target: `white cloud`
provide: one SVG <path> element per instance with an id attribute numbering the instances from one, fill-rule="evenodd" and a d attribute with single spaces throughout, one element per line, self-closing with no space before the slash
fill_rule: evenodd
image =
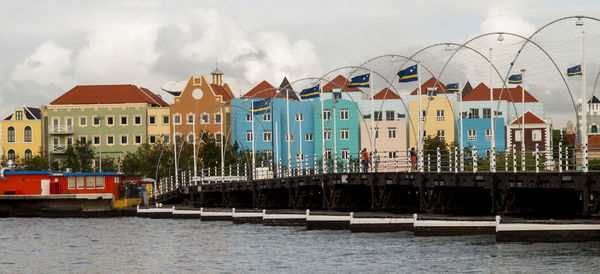
<path id="1" fill-rule="evenodd" d="M 33 80 L 41 84 L 63 84 L 67 78 L 65 72 L 71 68 L 73 64 L 71 58 L 72 58 L 73 50 L 57 44 L 51 40 L 46 42 L 45 42 L 36 48 L 34 53 L 24 59 L 21 63 L 17 65 L 14 71 L 11 75 L 11 79 L 20 81 L 27 80 Z"/>

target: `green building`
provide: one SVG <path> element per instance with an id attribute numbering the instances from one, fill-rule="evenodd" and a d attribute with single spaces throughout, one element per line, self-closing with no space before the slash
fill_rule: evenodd
<path id="1" fill-rule="evenodd" d="M 67 92 L 53 101 L 47 106 L 43 108 L 43 124 L 46 134 L 44 142 L 47 146 L 47 151 L 52 159 L 60 161 L 68 146 L 73 145 L 76 140 L 87 142 L 91 141 L 97 155 L 118 159 L 123 153 L 136 151 L 139 145 L 146 142 L 148 137 L 148 110 L 169 106 L 159 96 L 146 89 L 131 85 L 94 85 L 92 86 L 77 86 Z"/>

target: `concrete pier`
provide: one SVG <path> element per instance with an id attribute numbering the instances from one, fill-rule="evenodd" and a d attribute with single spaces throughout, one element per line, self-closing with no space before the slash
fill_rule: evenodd
<path id="1" fill-rule="evenodd" d="M 194 208 L 174 208 L 172 214 L 174 219 L 201 219 L 201 213 L 200 209 Z"/>
<path id="2" fill-rule="evenodd" d="M 233 210 L 230 208 L 201 208 L 201 220 L 204 221 L 232 221 L 233 217 Z"/>
<path id="3" fill-rule="evenodd" d="M 320 229 L 329 230 L 339 230 L 350 229 L 350 213 L 346 212 L 326 211 L 316 211 L 312 212 L 307 209 L 306 212 L 306 226 L 307 230 L 316 230 Z"/>
<path id="4" fill-rule="evenodd" d="M 233 223 L 241 224 L 246 223 L 252 223 L 259 224 L 263 222 L 263 217 L 265 214 L 265 210 L 255 209 L 239 209 L 233 208 L 232 211 L 232 219 Z"/>
<path id="5" fill-rule="evenodd" d="M 453 216 L 425 215 L 414 214 L 414 236 L 451 236 L 474 235 L 493 235 L 496 230 L 496 221 L 494 216 L 461 217 Z"/>
<path id="6" fill-rule="evenodd" d="M 306 210 L 266 210 L 265 214 L 263 218 L 263 225 L 268 226 L 306 226 Z"/>
<path id="7" fill-rule="evenodd" d="M 137 216 L 142 217 L 157 219 L 169 219 L 173 218 L 173 212 L 176 208 L 174 206 L 168 207 L 151 207 L 153 208 L 145 207 L 139 207 L 138 205 L 137 210 Z"/>
<path id="8" fill-rule="evenodd" d="M 496 229 L 496 242 L 569 242 L 592 241 L 600 241 L 600 220 L 589 219 L 571 220 L 529 220 L 510 218 L 502 218 L 498 215 Z"/>
<path id="9" fill-rule="evenodd" d="M 403 214 L 396 214 L 381 212 L 354 212 L 350 214 L 350 230 L 353 232 L 384 232 L 413 231 L 413 224 L 414 220 L 413 215 Z"/>

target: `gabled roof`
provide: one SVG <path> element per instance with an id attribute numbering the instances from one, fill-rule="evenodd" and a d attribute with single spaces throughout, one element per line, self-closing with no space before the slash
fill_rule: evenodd
<path id="1" fill-rule="evenodd" d="M 79 104 L 103 104 L 126 103 L 147 103 L 152 105 L 165 106 L 169 105 L 149 90 L 140 88 L 134 85 L 128 85 L 86 85 L 76 86 L 50 103 L 52 105 Z"/>
<path id="2" fill-rule="evenodd" d="M 221 95 L 223 99 L 224 102 L 227 102 L 234 98 L 234 96 L 227 91 L 224 87 L 216 84 L 210 84 L 211 87 L 215 94 L 216 95 Z"/>
<path id="3" fill-rule="evenodd" d="M 271 85 L 271 84 L 266 81 L 263 81 L 249 91 L 244 95 L 243 94 L 242 98 L 280 98 L 285 97 L 285 96 L 279 93 L 277 93 L 277 89 Z"/>
<path id="4" fill-rule="evenodd" d="M 437 93 L 440 94 L 451 93 L 446 92 L 446 87 L 443 83 L 438 81 L 436 86 L 436 79 L 433 77 L 421 85 L 421 94 L 426 96 L 427 92 L 427 88 L 435 87 L 439 88 L 438 89 Z M 413 95 L 417 95 L 418 91 L 418 89 L 416 89 L 409 94 Z"/>
<path id="5" fill-rule="evenodd" d="M 281 95 L 282 93 L 284 98 L 285 97 L 287 92 L 287 94 L 289 100 L 298 101 L 299 99 L 296 93 L 293 89 L 288 80 L 287 77 L 284 77 L 279 87 L 280 93 Z"/>
<path id="6" fill-rule="evenodd" d="M 465 84 L 461 93 L 462 94 L 462 98 L 463 98 L 470 93 L 473 89 L 473 88 L 469 81 L 468 80 Z"/>
<path id="7" fill-rule="evenodd" d="M 600 148 L 600 135 L 591 135 L 588 139 L 588 147 L 591 148 Z"/>
<path id="8" fill-rule="evenodd" d="M 351 82 L 343 76 L 342 75 L 338 75 L 338 76 L 331 80 L 330 82 L 323 86 L 322 91 L 323 92 L 332 92 L 332 89 L 342 89 L 343 91 L 350 92 L 358 92 L 362 91 L 358 88 L 348 88 L 347 85 Z"/>
<path id="9" fill-rule="evenodd" d="M 509 102 L 513 102 L 517 103 L 522 102 L 522 86 L 517 86 L 517 87 L 505 89 L 499 88 L 493 88 L 494 100 L 505 100 Z M 473 90 L 463 97 L 463 101 L 490 101 L 490 89 L 485 84 L 481 83 L 473 89 Z M 538 102 L 538 100 L 534 97 L 525 89 L 525 102 Z"/>
<path id="10" fill-rule="evenodd" d="M 26 107 L 24 106 L 22 107 L 25 115 L 25 118 L 28 120 L 39 120 L 42 118 L 41 111 L 39 108 L 30 107 Z M 14 114 L 14 110 L 13 113 L 12 113 L 3 120 L 11 120 Z"/>
<path id="11" fill-rule="evenodd" d="M 388 88 L 385 88 L 373 96 L 373 99 L 376 100 L 395 99 L 400 99 L 400 96 L 396 93 Z"/>
<path id="12" fill-rule="evenodd" d="M 593 96 L 588 102 L 588 104 L 591 103 L 595 104 L 600 103 L 600 100 L 595 96 Z"/>
<path id="13" fill-rule="evenodd" d="M 528 110 L 528 111 L 525 112 L 525 124 L 546 124 L 546 122 L 538 116 Z M 523 114 L 516 119 L 509 124 L 517 125 L 520 125 L 522 122 L 522 118 Z"/>

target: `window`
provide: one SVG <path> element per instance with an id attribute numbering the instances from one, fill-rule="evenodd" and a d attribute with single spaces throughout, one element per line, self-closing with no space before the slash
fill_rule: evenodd
<path id="1" fill-rule="evenodd" d="M 221 141 L 221 133 L 216 133 L 215 136 L 216 143 L 219 143 L 220 145 Z"/>
<path id="2" fill-rule="evenodd" d="M 395 111 L 386 111 L 386 121 L 394 121 L 395 119 Z"/>
<path id="3" fill-rule="evenodd" d="M 220 113 L 216 113 L 214 116 L 214 123 L 217 124 L 221 124 L 222 122 L 221 114 Z"/>
<path id="4" fill-rule="evenodd" d="M 141 120 L 141 116 L 134 116 L 134 125 L 141 125 L 142 121 Z"/>
<path id="5" fill-rule="evenodd" d="M 54 118 L 53 121 L 53 129 L 50 129 L 51 132 L 59 132 L 59 122 L 58 118 Z"/>
<path id="6" fill-rule="evenodd" d="M 68 131 L 72 131 L 73 127 L 73 119 L 71 118 L 66 118 L 66 130 Z"/>
<path id="7" fill-rule="evenodd" d="M 121 140 L 120 141 L 121 145 L 127 145 L 128 143 L 128 136 L 126 135 L 121 135 L 120 138 Z"/>
<path id="8" fill-rule="evenodd" d="M 93 136 L 93 141 L 94 145 L 100 145 L 100 137 L 98 136 Z"/>
<path id="9" fill-rule="evenodd" d="M 95 176 L 85 176 L 86 186 L 87 189 L 93 189 L 95 186 Z"/>
<path id="10" fill-rule="evenodd" d="M 253 140 L 253 132 L 251 130 L 247 130 L 249 131 L 246 131 L 246 141 L 248 142 L 252 142 Z"/>
<path id="11" fill-rule="evenodd" d="M 189 124 L 194 124 L 194 114 L 187 114 L 186 119 L 186 123 Z"/>
<path id="12" fill-rule="evenodd" d="M 487 128 L 489 129 L 485 129 L 485 140 L 490 141 L 488 140 L 492 140 L 492 133 L 491 129 Z"/>
<path id="13" fill-rule="evenodd" d="M 155 144 L 156 142 L 156 136 L 149 136 L 149 143 L 151 144 Z"/>
<path id="14" fill-rule="evenodd" d="M 293 134 L 286 134 L 286 141 L 289 142 L 293 142 L 294 140 L 295 139 Z"/>
<path id="15" fill-rule="evenodd" d="M 103 189 L 105 186 L 105 177 L 103 176 L 97 176 L 95 177 L 96 183 L 96 188 L 99 189 Z"/>
<path id="16" fill-rule="evenodd" d="M 87 136 L 79 136 L 79 139 L 81 143 L 86 144 L 87 142 Z"/>
<path id="17" fill-rule="evenodd" d="M 95 126 L 99 126 L 100 124 L 100 118 L 99 116 L 95 116 L 94 118 L 93 116 L 93 125 Z"/>
<path id="18" fill-rule="evenodd" d="M 32 130 L 30 126 L 26 126 L 24 129 L 24 142 L 32 142 Z"/>
<path id="19" fill-rule="evenodd" d="M 482 118 L 491 118 L 491 109 L 489 108 L 483 108 L 482 111 Z"/>
<path id="20" fill-rule="evenodd" d="M 396 128 L 394 127 L 389 127 L 388 130 L 388 138 L 391 139 L 396 139 Z"/>
<path id="21" fill-rule="evenodd" d="M 75 176 L 69 176 L 67 177 L 68 183 L 68 188 L 71 189 L 75 189 L 75 185 L 76 181 Z"/>
<path id="22" fill-rule="evenodd" d="M 379 137 L 379 129 L 377 126 L 374 131 L 375 135 L 375 139 L 378 139 Z"/>
<path id="23" fill-rule="evenodd" d="M 180 135 L 182 134 L 176 134 L 175 137 L 175 142 L 177 143 L 181 143 L 182 136 Z"/>
<path id="24" fill-rule="evenodd" d="M 322 139 L 327 140 L 331 140 L 331 129 L 325 129 L 324 132 L 324 138 Z"/>
<path id="25" fill-rule="evenodd" d="M 267 113 L 263 114 L 263 121 L 271 121 L 271 115 L 270 113 Z"/>
<path id="26" fill-rule="evenodd" d="M 67 146 L 71 146 L 73 145 L 73 141 L 72 137 L 67 137 L 66 140 L 66 144 Z"/>
<path id="27" fill-rule="evenodd" d="M 327 109 L 323 110 L 323 119 L 326 120 L 330 120 L 331 118 L 331 111 L 330 109 Z"/>
<path id="28" fill-rule="evenodd" d="M 349 129 L 347 128 L 342 128 L 340 131 L 340 136 L 341 140 L 349 140 Z"/>
<path id="29" fill-rule="evenodd" d="M 125 126 L 128 124 L 127 118 L 129 117 L 125 116 L 121 116 L 120 119 L 120 125 Z"/>
<path id="30" fill-rule="evenodd" d="M 479 118 L 479 109 L 475 108 L 471 108 L 469 112 L 469 117 L 467 118 Z"/>
<path id="31" fill-rule="evenodd" d="M 168 144 L 170 143 L 170 136 L 168 135 L 164 135 L 163 138 L 163 143 Z"/>
<path id="32" fill-rule="evenodd" d="M 7 142 L 15 142 L 15 131 L 14 127 L 10 126 L 9 128 L 8 126 L 7 133 Z"/>
<path id="33" fill-rule="evenodd" d="M 542 139 L 542 131 L 538 129 L 537 130 L 533 130 L 532 133 L 532 140 L 535 141 L 541 141 Z"/>
<path id="34" fill-rule="evenodd" d="M 156 116 L 149 116 L 149 124 L 151 125 L 155 125 L 156 123 Z"/>
<path id="35" fill-rule="evenodd" d="M 325 151 L 325 159 L 328 160 L 332 159 L 332 153 L 330 148 L 327 148 Z"/>
<path id="36" fill-rule="evenodd" d="M 437 110 L 436 112 L 437 116 L 436 114 L 436 120 L 439 121 L 443 121 L 445 120 L 444 111 L 445 110 Z"/>
<path id="37" fill-rule="evenodd" d="M 272 159 L 272 150 L 264 150 L 264 153 L 267 159 Z"/>
<path id="38" fill-rule="evenodd" d="M 378 121 L 382 121 L 382 112 L 380 111 L 374 111 L 374 115 L 375 119 L 373 120 Z"/>
<path id="39" fill-rule="evenodd" d="M 441 140 L 445 140 L 445 131 L 443 130 L 437 130 L 437 135 L 440 139 Z"/>
<path id="40" fill-rule="evenodd" d="M 201 123 L 204 124 L 208 124 L 210 119 L 209 116 L 209 114 L 203 114 L 201 117 Z"/>
<path id="41" fill-rule="evenodd" d="M 114 117 L 112 116 L 108 116 L 106 119 L 106 123 L 109 127 L 110 126 L 114 125 Z"/>
<path id="42" fill-rule="evenodd" d="M 13 149 L 9 149 L 8 152 L 7 156 L 8 160 L 10 160 L 15 161 L 16 157 L 15 152 Z"/>
<path id="43" fill-rule="evenodd" d="M 190 143 L 193 143 L 194 141 L 194 135 L 191 133 L 187 135 L 188 139 L 187 137 L 188 140 L 186 140 Z"/>
<path id="44" fill-rule="evenodd" d="M 390 151 L 392 152 L 388 152 L 388 158 L 393 158 L 391 159 L 396 158 L 397 158 L 397 152 L 395 151 Z"/>
<path id="45" fill-rule="evenodd" d="M 140 135 L 134 135 L 134 142 L 137 146 L 137 144 L 141 144 L 142 142 L 142 136 Z"/>
<path id="46" fill-rule="evenodd" d="M 349 149 L 345 148 L 342 148 L 341 151 L 341 159 L 346 160 L 350 158 L 350 153 Z"/>
<path id="47" fill-rule="evenodd" d="M 271 130 L 265 130 L 263 133 L 263 141 L 268 142 L 270 142 L 272 138 L 271 135 L 272 137 L 271 132 Z"/>
<path id="48" fill-rule="evenodd" d="M 246 120 L 247 122 L 251 122 L 253 119 L 253 115 L 251 114 L 246 114 Z"/>
<path id="49" fill-rule="evenodd" d="M 298 114 L 295 115 L 296 122 L 297 121 L 303 121 L 303 114 L 298 113 Z"/>
<path id="50" fill-rule="evenodd" d="M 181 124 L 181 115 L 179 114 L 175 114 L 174 117 L 174 123 L 177 124 Z"/>
<path id="51" fill-rule="evenodd" d="M 114 136 L 107 136 L 107 144 L 109 145 L 113 145 L 114 143 Z"/>
<path id="52" fill-rule="evenodd" d="M 24 153 L 24 158 L 26 161 L 31 159 L 32 157 L 32 151 L 30 149 L 26 149 Z"/>
<path id="53" fill-rule="evenodd" d="M 426 120 L 426 112 L 424 109 L 422 112 L 421 121 L 425 122 Z"/>
<path id="54" fill-rule="evenodd" d="M 314 138 L 313 134 L 309 133 L 307 134 L 305 134 L 305 141 L 313 141 L 314 139 Z"/>
<path id="55" fill-rule="evenodd" d="M 76 176 L 77 188 L 79 189 L 83 189 L 84 187 L 84 177 L 82 176 Z"/>
<path id="56" fill-rule="evenodd" d="M 426 140 L 427 138 L 427 133 L 424 129 L 423 132 L 422 140 Z"/>
<path id="57" fill-rule="evenodd" d="M 476 131 L 475 129 L 468 129 L 468 141 L 475 141 L 477 140 Z"/>
<path id="58" fill-rule="evenodd" d="M 591 128 L 591 133 L 598 133 L 598 129 L 596 125 L 592 125 Z"/>
<path id="59" fill-rule="evenodd" d="M 14 118 L 17 120 L 23 120 L 23 111 L 16 111 L 15 114 L 16 117 Z"/>
<path id="60" fill-rule="evenodd" d="M 163 124 L 169 124 L 169 118 L 171 118 L 167 115 L 166 115 L 164 116 L 163 117 Z"/>
<path id="61" fill-rule="evenodd" d="M 340 119 L 343 120 L 349 120 L 349 109 L 345 108 L 342 108 L 340 111 Z"/>
<path id="62" fill-rule="evenodd" d="M 521 142 L 522 138 L 521 137 L 521 131 L 522 130 L 518 129 L 514 131 L 515 141 L 520 142 Z"/>
<path id="63" fill-rule="evenodd" d="M 83 116 L 79 118 L 79 124 L 81 127 L 85 127 L 87 124 L 87 117 Z"/>

